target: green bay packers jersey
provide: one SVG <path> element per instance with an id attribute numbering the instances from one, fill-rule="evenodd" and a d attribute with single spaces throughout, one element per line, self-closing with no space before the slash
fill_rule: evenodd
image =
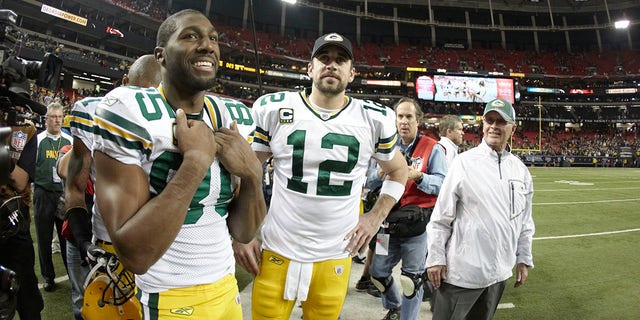
<path id="1" fill-rule="evenodd" d="M 93 132 L 93 116 L 97 106 L 103 97 L 88 97 L 76 102 L 70 114 L 70 130 L 73 137 L 79 139 L 87 148 L 91 153 L 93 146 L 94 137 Z M 98 239 L 109 242 L 111 241 L 97 206 L 94 199 L 94 205 L 92 209 L 92 231 L 94 236 Z M 95 167 L 92 161 L 91 168 L 90 178 L 95 185 Z"/>
<path id="2" fill-rule="evenodd" d="M 226 224 L 227 209 L 239 180 L 227 171 L 216 158 L 192 199 L 183 225 L 175 240 L 163 256 L 144 274 L 136 277 L 136 283 L 141 290 L 148 293 L 160 292 L 169 289 L 216 282 L 227 274 L 233 274 L 235 266 L 228 228 Z M 94 117 L 94 151 L 99 151 L 123 163 L 141 167 L 149 177 L 149 191 L 152 197 L 161 193 L 180 166 L 183 158 L 176 145 L 177 140 L 174 134 L 175 112 L 163 96 L 162 88 L 119 87 L 105 96 L 97 108 Z M 223 127 L 229 127 L 234 120 L 238 123 L 239 131 L 246 136 L 253 131 L 253 122 L 249 109 L 241 102 L 231 99 L 206 95 L 202 113 L 187 117 L 200 119 L 215 131 Z M 95 188 L 100 188 L 99 181 Z"/>
<path id="3" fill-rule="evenodd" d="M 360 197 L 369 161 L 373 158 L 386 161 L 392 159 L 396 140 L 395 114 L 393 110 L 374 102 L 346 97 L 345 107 L 334 113 L 313 107 L 308 98 L 308 91 L 296 92 L 281 92 L 265 95 L 255 102 L 252 109 L 256 127 L 253 137 L 252 148 L 257 151 L 272 152 L 274 160 L 274 178 L 271 204 L 262 231 L 264 247 L 295 261 L 308 262 L 344 258 L 348 254 L 345 250 L 348 240 L 344 240 L 346 233 L 356 226 L 358 219 Z"/>

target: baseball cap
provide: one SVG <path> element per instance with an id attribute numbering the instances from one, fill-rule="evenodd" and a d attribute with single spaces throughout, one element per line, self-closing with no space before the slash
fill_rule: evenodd
<path id="1" fill-rule="evenodd" d="M 334 45 L 340 47 L 346 51 L 349 56 L 351 60 L 354 60 L 354 56 L 352 51 L 352 47 L 351 43 L 348 39 L 337 33 L 330 33 L 322 36 L 318 38 L 315 42 L 312 52 L 311 58 L 315 57 L 319 52 L 323 48 L 330 45 Z"/>
<path id="2" fill-rule="evenodd" d="M 483 115 L 484 117 L 489 111 L 494 111 L 498 112 L 505 121 L 510 122 L 515 122 L 515 111 L 511 103 L 504 99 L 498 98 L 493 100 L 492 100 L 487 103 L 484 110 Z"/>

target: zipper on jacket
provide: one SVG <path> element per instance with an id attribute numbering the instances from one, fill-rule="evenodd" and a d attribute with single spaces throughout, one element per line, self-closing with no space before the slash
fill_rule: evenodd
<path id="1" fill-rule="evenodd" d="M 497 151 L 496 151 L 498 159 L 498 166 L 500 179 L 502 180 L 501 167 L 501 153 Z"/>
<path id="2" fill-rule="evenodd" d="M 511 212 L 512 216 L 515 215 L 514 205 L 515 199 L 515 188 L 513 183 L 510 183 L 511 189 Z"/>

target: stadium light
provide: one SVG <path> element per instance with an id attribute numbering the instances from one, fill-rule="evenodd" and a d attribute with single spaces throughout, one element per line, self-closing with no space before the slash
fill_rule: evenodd
<path id="1" fill-rule="evenodd" d="M 630 21 L 628 20 L 617 20 L 619 21 L 615 21 L 614 25 L 616 29 L 625 29 L 629 27 Z"/>
<path id="2" fill-rule="evenodd" d="M 297 0 L 281 0 L 284 2 L 291 4 L 296 4 Z"/>

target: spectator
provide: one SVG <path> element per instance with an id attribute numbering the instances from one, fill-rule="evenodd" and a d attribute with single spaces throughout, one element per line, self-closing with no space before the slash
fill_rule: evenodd
<path id="1" fill-rule="evenodd" d="M 427 258 L 428 276 L 436 290 L 433 319 L 492 319 L 508 279 L 512 274 L 512 268 L 516 265 L 516 288 L 525 283 L 529 268 L 533 268 L 532 249 L 532 238 L 535 230 L 532 215 L 533 182 L 529 172 L 522 162 L 508 151 L 507 142 L 516 130 L 515 111 L 507 100 L 496 99 L 487 103 L 483 115 L 483 139 L 481 144 L 455 158 L 447 174 L 427 230 L 429 254 Z"/>
<path id="2" fill-rule="evenodd" d="M 55 215 L 58 202 L 63 192 L 61 180 L 57 173 L 55 166 L 60 148 L 71 143 L 72 137 L 61 131 L 63 116 L 63 105 L 56 103 L 47 105 L 46 123 L 45 121 L 46 130 L 37 135 L 37 153 L 34 186 L 34 213 L 41 273 L 44 280 L 44 291 L 51 291 L 55 290 L 55 271 L 53 266 L 51 245 L 55 223 L 59 239 L 62 259 L 66 269 L 66 242 L 61 234 L 63 221 Z"/>

